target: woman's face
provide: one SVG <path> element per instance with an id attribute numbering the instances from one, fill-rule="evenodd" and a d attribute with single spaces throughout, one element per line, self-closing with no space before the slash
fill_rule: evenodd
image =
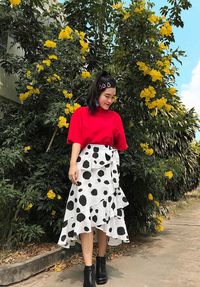
<path id="1" fill-rule="evenodd" d="M 116 96 L 116 88 L 114 87 L 109 87 L 111 88 L 106 88 L 100 95 L 98 100 L 99 104 L 103 109 L 108 110 L 110 106 L 114 101 Z"/>

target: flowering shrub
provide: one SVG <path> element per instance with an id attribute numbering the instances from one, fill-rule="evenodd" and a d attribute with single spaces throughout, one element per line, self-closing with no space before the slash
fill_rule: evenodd
<path id="1" fill-rule="evenodd" d="M 70 186 L 67 175 L 69 164 L 70 147 L 65 144 L 71 114 L 81 105 L 85 105 L 88 86 L 96 71 L 105 68 L 111 71 L 118 81 L 118 95 L 113 107 L 122 115 L 129 148 L 121 158 L 121 184 L 131 205 L 125 210 L 129 229 L 135 232 L 158 232 L 164 230 L 162 223 L 165 212 L 161 204 L 166 199 L 176 200 L 198 184 L 199 158 L 197 150 L 191 145 L 198 122 L 194 110 L 187 111 L 181 102 L 175 87 L 175 76 L 178 72 L 174 62 L 184 53 L 177 49 L 173 51 L 169 45 L 174 40 L 173 35 L 172 20 L 154 14 L 151 1 L 132 1 L 129 7 L 124 7 L 121 2 L 107 1 L 103 10 L 101 5 L 95 1 L 91 3 L 89 8 L 83 0 L 81 12 L 75 3 L 66 1 L 63 7 L 60 3 L 39 17 L 47 19 L 47 15 L 54 15 L 54 19 L 48 27 L 44 22 L 38 23 L 36 19 L 37 9 L 27 6 L 28 1 L 10 1 L 11 7 L 6 0 L 3 6 L 7 14 L 7 18 L 17 16 L 17 21 L 24 24 L 24 34 L 19 32 L 12 21 L 7 23 L 5 29 L 11 28 L 25 51 L 24 58 L 12 58 L 12 65 L 8 67 L 5 54 L 2 61 L 4 68 L 18 73 L 17 90 L 21 107 L 4 106 L 8 116 L 4 115 L 0 128 L 3 136 L 1 142 L 3 148 L 0 154 L 0 160 L 5 167 L 1 171 L 3 180 L 0 186 L 4 195 L 9 188 L 12 195 L 7 195 L 1 213 L 6 212 L 6 202 L 10 202 L 12 206 L 9 216 L 0 226 L 2 231 L 6 224 L 7 230 L 2 242 L 7 241 L 9 245 L 22 241 L 41 240 L 56 240 L 61 228 L 65 206 Z M 29 34 L 33 35 L 33 44 L 31 48 L 24 21 L 23 13 L 27 13 L 27 9 L 33 15 L 30 23 L 34 22 L 41 27 L 35 34 L 31 32 L 33 27 L 29 25 Z M 65 19 L 65 12 L 67 16 L 67 23 Z M 101 19 L 100 23 L 95 19 Z"/>

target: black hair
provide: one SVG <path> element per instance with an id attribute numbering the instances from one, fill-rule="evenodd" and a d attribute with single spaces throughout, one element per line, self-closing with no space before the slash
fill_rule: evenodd
<path id="1" fill-rule="evenodd" d="M 95 78 L 89 88 L 88 93 L 87 104 L 91 113 L 93 113 L 96 111 L 98 99 L 101 94 L 106 88 L 111 87 L 116 87 L 116 81 L 109 72 L 105 71 L 98 72 Z"/>

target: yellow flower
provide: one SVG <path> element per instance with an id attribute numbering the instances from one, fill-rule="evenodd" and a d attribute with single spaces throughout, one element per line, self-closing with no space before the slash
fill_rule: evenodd
<path id="1" fill-rule="evenodd" d="M 139 70 L 142 71 L 143 71 L 144 75 L 148 74 L 150 72 L 150 68 L 143 62 L 139 61 L 136 63 L 139 67 Z"/>
<path id="2" fill-rule="evenodd" d="M 70 98 L 68 99 L 72 98 L 73 94 L 68 92 L 67 90 L 63 90 L 63 93 L 66 99 L 67 97 L 67 99 Z"/>
<path id="3" fill-rule="evenodd" d="M 32 90 L 33 88 L 33 86 L 29 85 L 28 85 L 25 87 L 29 90 Z"/>
<path id="4" fill-rule="evenodd" d="M 120 9 L 123 5 L 120 1 L 119 3 L 113 4 L 112 7 L 114 9 Z"/>
<path id="5" fill-rule="evenodd" d="M 156 107 L 155 109 L 152 113 L 151 111 L 152 118 L 153 117 L 157 116 L 158 110 Z"/>
<path id="6" fill-rule="evenodd" d="M 37 71 L 39 72 L 43 70 L 44 70 L 44 66 L 40 64 L 37 64 Z"/>
<path id="7" fill-rule="evenodd" d="M 164 231 L 164 226 L 162 225 L 157 225 L 155 228 L 155 229 L 157 232 L 161 232 Z"/>
<path id="8" fill-rule="evenodd" d="M 173 177 L 173 172 L 171 171 L 167 171 L 163 174 L 170 179 Z"/>
<path id="9" fill-rule="evenodd" d="M 83 40 L 85 37 L 85 32 L 81 31 L 79 33 L 80 38 Z"/>
<path id="10" fill-rule="evenodd" d="M 167 20 L 166 23 L 165 21 L 163 25 L 160 29 L 160 34 L 163 36 L 170 36 L 172 33 L 172 27 Z"/>
<path id="11" fill-rule="evenodd" d="M 52 189 L 50 189 L 47 193 L 47 197 L 50 199 L 54 199 L 56 196 L 56 195 Z"/>
<path id="12" fill-rule="evenodd" d="M 41 62 L 47 66 L 50 66 L 51 64 L 51 60 L 47 59 L 45 60 L 44 60 Z"/>
<path id="13" fill-rule="evenodd" d="M 31 151 L 31 146 L 26 146 L 23 148 L 25 153 L 27 153 L 30 149 Z"/>
<path id="14" fill-rule="evenodd" d="M 141 7 L 138 8 L 138 7 L 134 9 L 134 12 L 139 14 L 140 13 L 145 9 Z"/>
<path id="15" fill-rule="evenodd" d="M 165 103 L 164 107 L 167 112 L 168 112 L 172 109 L 172 105 L 166 104 Z"/>
<path id="16" fill-rule="evenodd" d="M 162 216 L 157 216 L 156 218 L 159 223 L 162 224 L 164 220 Z"/>
<path id="17" fill-rule="evenodd" d="M 68 103 L 66 105 L 65 113 L 67 114 L 72 113 L 77 109 L 81 106 L 77 103 L 73 103 L 75 104 L 73 106 Z"/>
<path id="18" fill-rule="evenodd" d="M 160 50 L 163 50 L 168 49 L 168 46 L 161 42 L 160 44 L 159 42 L 159 46 Z"/>
<path id="19" fill-rule="evenodd" d="M 37 88 L 32 87 L 34 86 L 28 85 L 26 87 L 28 91 L 24 94 L 26 94 L 26 96 L 30 96 L 35 93 L 36 94 L 40 94 L 40 90 Z"/>
<path id="20" fill-rule="evenodd" d="M 81 31 L 79 33 L 79 31 L 75 29 L 75 32 L 80 38 L 82 41 L 85 37 L 85 32 Z"/>
<path id="21" fill-rule="evenodd" d="M 176 89 L 173 87 L 172 87 L 168 89 L 169 92 L 172 96 L 176 94 Z"/>
<path id="22" fill-rule="evenodd" d="M 60 31 L 58 38 L 63 40 L 64 39 L 73 39 L 73 36 L 71 35 L 73 30 L 68 26 L 65 27 L 65 28 Z"/>
<path id="23" fill-rule="evenodd" d="M 45 47 L 50 48 L 56 48 L 57 44 L 55 41 L 50 40 L 46 40 L 44 44 Z"/>
<path id="24" fill-rule="evenodd" d="M 141 91 L 140 96 L 142 98 L 150 99 L 155 97 L 156 93 L 156 91 L 153 86 L 149 86 L 148 88 L 145 88 Z"/>
<path id="25" fill-rule="evenodd" d="M 164 63 L 160 60 L 159 59 L 156 63 L 157 66 L 160 67 L 164 66 Z"/>
<path id="26" fill-rule="evenodd" d="M 147 155 L 151 155 L 155 152 L 154 151 L 151 147 L 150 149 L 146 149 L 145 152 Z"/>
<path id="27" fill-rule="evenodd" d="M 21 2 L 21 0 L 9 0 L 9 2 L 10 2 L 12 6 L 18 6 Z"/>
<path id="28" fill-rule="evenodd" d="M 146 143 L 141 143 L 140 146 L 147 155 L 152 155 L 154 152 L 155 151 L 151 148 L 148 147 L 150 146 Z"/>
<path id="29" fill-rule="evenodd" d="M 59 128 L 65 127 L 68 128 L 69 127 L 69 123 L 67 123 L 67 119 L 65 117 L 61 116 L 60 116 L 58 120 L 58 124 L 57 124 Z"/>
<path id="30" fill-rule="evenodd" d="M 52 75 L 54 76 L 49 76 L 47 79 L 47 80 L 50 84 L 52 81 L 61 81 L 61 79 L 59 75 L 55 74 Z"/>
<path id="31" fill-rule="evenodd" d="M 48 57 L 51 61 L 53 59 L 54 60 L 58 60 L 58 57 L 56 55 L 52 54 L 53 55 L 49 55 Z"/>
<path id="32" fill-rule="evenodd" d="M 31 204 L 30 202 L 26 207 L 24 207 L 22 208 L 26 211 L 29 211 L 33 206 L 32 202 Z"/>
<path id="33" fill-rule="evenodd" d="M 162 77 L 163 77 L 161 73 L 159 73 L 161 72 L 154 69 L 152 69 L 149 73 L 149 74 L 152 78 L 152 81 L 158 81 L 156 80 L 162 81 Z"/>
<path id="34" fill-rule="evenodd" d="M 84 54 L 89 51 L 89 43 L 81 39 L 79 42 L 82 47 L 81 49 L 81 53 Z"/>
<path id="35" fill-rule="evenodd" d="M 150 192 L 148 195 L 148 198 L 151 202 L 153 200 L 153 196 Z"/>
<path id="36" fill-rule="evenodd" d="M 73 106 L 68 103 L 67 102 L 66 107 L 69 111 L 71 113 L 75 112 L 74 111 L 74 106 Z"/>
<path id="37" fill-rule="evenodd" d="M 158 207 L 160 206 L 158 205 L 160 205 L 158 201 L 154 200 L 155 205 Z"/>
<path id="38" fill-rule="evenodd" d="M 27 78 L 31 78 L 31 71 L 29 70 L 27 70 L 26 75 Z"/>
<path id="39" fill-rule="evenodd" d="M 146 103 L 149 109 L 154 109 L 156 107 L 159 109 L 163 108 L 166 104 L 167 100 L 167 98 L 166 100 L 163 96 L 162 98 L 154 100 L 154 101 L 148 103 L 148 102 Z"/>
<path id="40" fill-rule="evenodd" d="M 149 145 L 146 143 L 140 143 L 140 147 L 144 150 L 148 148 Z"/>
<path id="41" fill-rule="evenodd" d="M 19 98 L 22 103 L 24 101 L 31 95 L 29 91 L 28 92 L 22 93 L 20 93 Z"/>
<path id="42" fill-rule="evenodd" d="M 171 72 L 169 68 L 165 68 L 162 70 L 165 74 L 169 74 L 167 75 L 171 74 Z"/>
<path id="43" fill-rule="evenodd" d="M 143 1 L 139 2 L 141 3 L 137 3 L 141 6 L 135 8 L 134 11 L 136 13 L 142 13 L 142 12 L 145 8 L 145 2 Z"/>
<path id="44" fill-rule="evenodd" d="M 81 106 L 77 103 L 74 103 L 74 111 L 80 107 Z"/>
<path id="45" fill-rule="evenodd" d="M 59 200 L 63 199 L 62 198 L 58 193 L 57 198 Z"/>
<path id="46" fill-rule="evenodd" d="M 55 216 L 56 212 L 55 210 L 52 210 L 51 215 L 54 216 Z"/>
<path id="47" fill-rule="evenodd" d="M 82 71 L 81 77 L 84 78 L 90 78 L 91 76 L 90 72 L 86 71 Z"/>
<path id="48" fill-rule="evenodd" d="M 123 16 L 123 19 L 126 20 L 131 16 L 131 13 L 130 12 L 126 12 Z"/>
<path id="49" fill-rule="evenodd" d="M 155 24 L 159 23 L 159 21 L 160 17 L 155 15 L 152 15 L 148 17 L 148 21 L 152 23 L 156 23 Z"/>

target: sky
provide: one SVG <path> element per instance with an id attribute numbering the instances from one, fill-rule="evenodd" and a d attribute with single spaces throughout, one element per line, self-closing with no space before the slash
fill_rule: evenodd
<path id="1" fill-rule="evenodd" d="M 183 28 L 179 27 L 179 28 L 174 27 L 173 31 L 175 38 L 175 44 L 173 44 L 172 48 L 178 48 L 186 52 L 187 57 L 182 57 L 182 65 L 178 64 L 176 65 L 179 70 L 180 76 L 176 78 L 176 84 L 175 86 L 182 101 L 185 105 L 187 109 L 194 107 L 200 119 L 200 35 L 199 31 L 200 25 L 200 0 L 189 0 L 192 5 L 190 9 L 182 12 L 181 16 L 183 20 L 184 24 Z M 159 8 L 164 5 L 171 5 L 165 0 L 152 0 L 155 5 L 154 9 L 157 15 L 159 14 Z M 122 1 L 126 7 L 132 1 L 126 0 Z M 200 140 L 200 131 L 196 131 L 196 139 Z M 116 3 L 121 1 L 116 1 Z"/>

